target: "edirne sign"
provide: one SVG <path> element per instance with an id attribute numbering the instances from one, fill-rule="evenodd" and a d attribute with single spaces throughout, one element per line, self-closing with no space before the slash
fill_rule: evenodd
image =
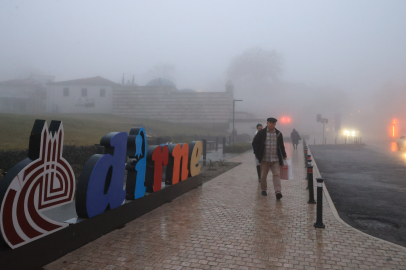
<path id="1" fill-rule="evenodd" d="M 76 211 L 79 218 L 91 218 L 108 210 L 120 207 L 125 200 L 135 200 L 144 196 L 147 192 L 152 193 L 160 190 L 163 179 L 163 168 L 166 167 L 166 173 L 165 184 L 174 185 L 191 177 L 199 174 L 201 167 L 199 163 L 202 151 L 202 144 L 199 140 L 188 144 L 165 144 L 148 146 L 146 133 L 144 128 L 134 128 L 129 132 L 111 132 L 102 137 L 100 144 L 105 147 L 104 154 L 95 154 L 85 164 L 76 186 L 76 182 L 72 168 L 62 155 L 64 134 L 62 121 L 51 121 L 49 129 L 45 120 L 36 120 L 30 135 L 28 157 L 14 166 L 3 178 L 0 182 L 0 224 L 2 240 L 14 249 L 65 228 L 70 224 L 55 221 L 42 214 L 43 211 L 66 204 L 73 201 L 76 189 Z M 127 170 L 126 186 L 124 190 L 125 170 Z"/>

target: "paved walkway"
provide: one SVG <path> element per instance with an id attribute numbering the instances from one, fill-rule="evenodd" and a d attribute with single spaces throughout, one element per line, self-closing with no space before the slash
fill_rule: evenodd
<path id="1" fill-rule="evenodd" d="M 195 190 L 189 192 L 167 204 L 127 224 L 124 228 L 116 230 L 44 267 L 46 269 L 221 269 L 406 269 L 406 249 L 361 233 L 341 222 L 329 205 L 328 197 L 324 196 L 324 219 L 325 229 L 315 229 L 313 225 L 316 217 L 316 205 L 307 205 L 308 195 L 305 189 L 306 185 L 302 151 L 300 146 L 298 151 L 287 151 L 293 160 L 294 180 L 282 182 L 283 199 L 278 202 L 273 195 L 271 183 L 267 197 L 261 196 L 252 153 L 248 153 L 234 157 L 231 161 L 242 162 L 242 164 L 212 180 Z"/>

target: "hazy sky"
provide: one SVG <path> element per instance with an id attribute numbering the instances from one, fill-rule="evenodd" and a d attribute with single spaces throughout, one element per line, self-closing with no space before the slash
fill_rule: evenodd
<path id="1" fill-rule="evenodd" d="M 147 82 L 146 74 L 155 64 L 162 63 L 176 65 L 176 83 L 179 89 L 188 88 L 205 90 L 214 81 L 225 80 L 227 68 L 233 57 L 252 47 L 260 47 L 267 50 L 274 49 L 283 56 L 284 62 L 282 79 L 286 81 L 320 85 L 327 84 L 353 91 L 369 91 L 388 81 L 404 81 L 406 73 L 406 1 L 243 1 L 102 1 L 74 0 L 64 1 L 14 1 L 2 0 L 0 12 L 0 79 L 5 80 L 29 70 L 56 76 L 57 81 L 101 75 L 118 83 L 124 72 L 129 80 L 134 73 L 136 82 L 143 85 Z"/>

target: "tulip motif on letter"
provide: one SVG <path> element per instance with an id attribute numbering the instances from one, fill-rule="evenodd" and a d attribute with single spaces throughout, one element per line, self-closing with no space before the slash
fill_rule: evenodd
<path id="1" fill-rule="evenodd" d="M 16 248 L 68 226 L 68 224 L 54 221 L 41 214 L 42 211 L 71 202 L 72 201 L 75 188 L 75 180 L 73 170 L 67 161 L 62 157 L 63 141 L 64 135 L 62 123 L 59 121 L 51 121 L 49 131 L 45 120 L 36 120 L 30 137 L 28 158 L 15 165 L 4 177 L 0 182 L 0 202 L 2 202 L 0 215 L 1 233 L 3 240 L 12 248 Z"/>

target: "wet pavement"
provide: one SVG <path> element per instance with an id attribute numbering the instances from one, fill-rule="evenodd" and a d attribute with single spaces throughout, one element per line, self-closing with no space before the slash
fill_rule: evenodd
<path id="1" fill-rule="evenodd" d="M 341 218 L 350 225 L 364 232 L 383 239 L 406 247 L 406 165 L 403 156 L 399 158 L 397 152 L 387 152 L 371 150 L 377 148 L 366 147 L 362 145 L 350 145 L 313 145 L 309 146 L 318 167 L 324 178 L 331 197 Z"/>
<path id="2" fill-rule="evenodd" d="M 268 196 L 261 196 L 252 153 L 248 152 L 229 159 L 235 162 L 242 162 L 242 164 L 195 189 L 129 223 L 123 228 L 114 231 L 44 267 L 44 269 L 225 269 L 406 269 L 406 248 L 363 234 L 343 222 L 330 204 L 329 196 L 324 196 L 323 210 L 325 229 L 317 229 L 313 227 L 316 217 L 316 205 L 307 204 L 308 196 L 303 165 L 303 153 L 300 146 L 296 151 L 289 151 L 293 162 L 294 180 L 282 181 L 283 198 L 278 202 L 273 195 L 272 185 L 269 185 Z"/>
<path id="3" fill-rule="evenodd" d="M 75 205 L 75 201 L 43 212 L 44 215 L 51 219 L 59 222 L 63 222 L 67 221 L 70 223 L 76 223 L 77 215 Z M 206 153 L 206 165 L 208 165 L 210 160 L 213 162 L 223 160 L 228 160 L 233 157 L 239 155 L 235 153 L 228 153 L 222 154 L 222 148 L 219 148 L 218 151 L 213 150 Z M 9 248 L 5 244 L 4 248 L 0 246 L 0 250 Z M 203 158 L 202 156 L 199 163 L 203 164 Z M 161 187 L 163 188 L 166 186 L 164 185 Z"/>

